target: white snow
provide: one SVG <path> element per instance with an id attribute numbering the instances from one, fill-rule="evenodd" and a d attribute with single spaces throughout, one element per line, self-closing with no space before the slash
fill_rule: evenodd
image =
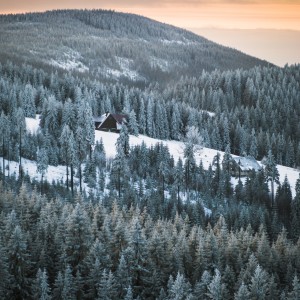
<path id="1" fill-rule="evenodd" d="M 37 130 L 38 130 L 39 126 L 40 119 L 39 118 L 40 116 L 38 115 L 37 114 L 35 119 L 31 118 L 27 118 L 27 117 L 25 118 L 26 126 L 26 130 L 32 134 L 36 134 Z"/>
<path id="2" fill-rule="evenodd" d="M 179 158 L 183 158 L 184 143 L 177 141 L 163 141 L 145 136 L 141 135 L 135 136 L 130 135 L 129 142 L 131 146 L 140 145 L 144 142 L 149 147 L 158 143 L 162 143 L 168 147 L 171 155 L 173 156 L 176 162 Z M 113 158 L 116 153 L 116 142 L 119 135 L 118 133 L 99 131 L 95 131 L 95 140 L 99 141 L 102 139 L 107 158 Z M 202 159 L 204 168 L 207 169 L 212 162 L 215 155 L 219 152 L 222 160 L 224 154 L 223 152 L 208 148 L 199 148 L 195 152 L 195 158 L 198 165 Z M 280 182 L 283 182 L 286 175 L 291 186 L 293 196 L 295 196 L 295 186 L 296 182 L 299 177 L 300 170 L 278 165 L 277 166 L 280 176 Z M 65 170 L 65 166 L 49 166 L 45 178 L 50 182 L 59 180 L 66 180 Z M 41 175 L 37 173 L 36 166 L 36 162 L 24 159 L 22 159 L 24 172 L 29 174 L 30 177 L 40 179 Z M 26 118 L 26 122 L 27 130 L 33 133 L 38 131 L 39 125 L 39 117 L 35 118 L 36 119 Z M 16 170 L 16 176 L 18 172 L 18 163 L 14 162 L 11 162 L 11 173 Z M 236 184 L 238 179 L 232 178 L 232 183 Z"/>
<path id="3" fill-rule="evenodd" d="M 51 59 L 50 62 L 52 65 L 69 71 L 74 70 L 78 71 L 79 72 L 85 72 L 89 70 L 89 68 L 83 64 L 80 60 L 82 57 L 80 53 L 69 48 L 67 48 L 65 52 L 63 54 L 61 58 L 54 60 L 56 59 Z"/>
<path id="4" fill-rule="evenodd" d="M 206 110 L 200 110 L 200 112 L 205 113 L 207 113 L 210 117 L 214 117 L 215 116 L 215 112 L 211 112 Z"/>
<path id="5" fill-rule="evenodd" d="M 136 71 L 131 68 L 132 65 L 134 61 L 131 59 L 116 56 L 115 58 L 119 66 L 119 69 L 106 68 L 103 69 L 102 73 L 106 76 L 118 78 L 122 76 L 127 77 L 134 81 L 140 80 L 144 80 L 144 78 Z"/>
<path id="6" fill-rule="evenodd" d="M 156 68 L 157 67 L 161 69 L 161 70 L 166 72 L 167 71 L 169 70 L 169 62 L 166 60 L 157 58 L 153 56 L 152 55 L 150 63 L 152 68 Z"/>

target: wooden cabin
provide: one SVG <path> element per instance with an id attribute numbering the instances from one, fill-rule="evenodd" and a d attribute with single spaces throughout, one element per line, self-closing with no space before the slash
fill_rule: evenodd
<path id="1" fill-rule="evenodd" d="M 120 132 L 121 129 L 124 124 L 127 124 L 127 116 L 124 114 L 114 114 L 107 112 L 106 113 L 99 117 L 94 117 L 95 127 L 96 130 L 114 132 Z"/>
<path id="2" fill-rule="evenodd" d="M 247 157 L 233 157 L 232 166 L 231 171 L 232 169 L 232 174 L 230 175 L 237 177 L 244 177 L 249 175 L 252 170 L 256 171 L 260 171 L 262 168 L 254 158 L 250 156 L 245 156 Z"/>

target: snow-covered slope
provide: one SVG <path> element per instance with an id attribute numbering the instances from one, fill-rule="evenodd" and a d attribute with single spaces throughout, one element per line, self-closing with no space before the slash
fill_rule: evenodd
<path id="1" fill-rule="evenodd" d="M 168 147 L 171 154 L 174 158 L 176 162 L 180 157 L 183 158 L 184 143 L 177 141 L 164 141 L 140 135 L 138 137 L 130 135 L 129 141 L 131 146 L 140 145 L 144 142 L 149 147 L 158 143 L 162 143 Z M 116 149 L 115 145 L 119 134 L 115 133 L 99 131 L 95 131 L 95 137 L 96 141 L 100 141 L 102 139 L 106 154 L 107 157 L 113 158 L 116 153 Z M 195 151 L 195 158 L 198 165 L 202 159 L 203 167 L 207 169 L 212 162 L 214 156 L 219 152 L 222 158 L 224 153 L 223 152 L 208 148 L 203 148 Z M 295 194 L 295 186 L 296 182 L 299 177 L 299 170 L 279 165 L 277 167 L 280 174 L 280 181 L 283 182 L 286 175 L 291 186 L 293 197 Z M 63 166 L 53 167 L 55 166 L 49 166 L 47 173 L 45 177 L 49 182 L 65 180 L 65 167 Z M 28 175 L 33 178 L 40 179 L 40 174 L 37 173 L 36 168 L 36 163 L 32 161 L 23 159 L 23 168 Z M 26 118 L 26 122 L 27 130 L 34 134 L 38 129 L 39 123 L 38 116 L 36 119 Z M 11 162 L 11 174 L 15 171 L 17 176 L 18 170 L 18 164 L 15 162 Z M 235 178 L 231 182 L 236 183 Z"/>

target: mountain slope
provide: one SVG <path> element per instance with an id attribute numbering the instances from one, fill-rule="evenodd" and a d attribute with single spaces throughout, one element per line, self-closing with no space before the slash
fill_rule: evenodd
<path id="1" fill-rule="evenodd" d="M 165 141 L 148 137 L 143 135 L 136 136 L 130 135 L 129 143 L 131 147 L 145 143 L 146 147 L 151 147 L 158 143 L 162 143 L 163 145 L 167 146 L 171 154 L 177 163 L 179 158 L 184 159 L 184 154 L 183 154 L 185 146 L 183 142 L 175 141 Z M 116 154 L 116 145 L 119 134 L 110 132 L 99 131 L 95 131 L 95 140 L 99 142 L 102 140 L 105 152 L 108 159 L 114 158 Z M 208 169 L 210 164 L 212 164 L 214 156 L 220 153 L 222 160 L 223 158 L 224 152 L 208 148 L 200 148 L 195 153 L 195 159 L 198 166 L 201 160 L 205 169 Z M 295 196 L 295 190 L 296 182 L 299 177 L 299 170 L 280 165 L 277 165 L 280 176 L 280 183 L 284 182 L 286 175 L 291 186 L 292 195 Z M 49 168 L 45 175 L 45 179 L 49 182 L 62 180 L 62 178 L 66 179 L 65 166 L 49 166 Z M 26 173 L 32 178 L 40 180 L 40 175 L 36 170 L 36 162 L 35 162 L 23 158 L 23 166 Z M 26 118 L 26 127 L 28 132 L 35 134 L 39 128 L 39 120 L 38 117 L 36 119 L 30 118 Z M 11 170 L 17 174 L 18 172 L 18 163 L 14 162 L 10 162 L 11 166 Z M 232 184 L 236 185 L 238 180 L 232 177 Z"/>
<path id="2" fill-rule="evenodd" d="M 242 68 L 250 68 L 256 65 L 267 65 L 267 62 L 252 57 L 230 48 L 224 47 L 192 33 L 175 27 L 157 22 L 144 17 L 111 11 L 96 10 L 90 11 L 84 10 L 66 10 L 62 11 L 51 11 L 43 13 L 34 13 L 18 15 L 6 15 L 0 16 L 0 58 L 2 62 L 7 58 L 21 63 L 25 61 L 31 64 L 47 66 L 87 74 L 91 77 L 118 80 L 122 79 L 147 82 L 160 81 L 167 81 L 184 76 L 195 76 L 200 75 L 203 69 L 210 71 L 217 68 L 223 70 Z"/>

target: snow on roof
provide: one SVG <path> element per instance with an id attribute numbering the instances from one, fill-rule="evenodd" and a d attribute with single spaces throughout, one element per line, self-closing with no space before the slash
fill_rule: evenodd
<path id="1" fill-rule="evenodd" d="M 115 119 L 117 123 L 121 124 L 125 122 L 126 122 L 126 120 L 127 116 L 124 114 L 118 114 L 106 113 L 100 116 L 94 116 L 93 118 L 95 123 L 96 122 L 103 123 L 108 116 L 110 115 Z"/>
<path id="2" fill-rule="evenodd" d="M 106 118 L 107 117 L 106 114 L 104 114 L 100 116 L 95 116 L 93 117 L 94 121 L 94 122 L 98 122 L 102 123 Z"/>
<path id="3" fill-rule="evenodd" d="M 233 157 L 234 161 L 239 165 L 241 170 L 243 171 L 252 170 L 258 171 L 261 170 L 261 166 L 258 163 L 253 157 L 248 156 L 246 157 Z"/>

